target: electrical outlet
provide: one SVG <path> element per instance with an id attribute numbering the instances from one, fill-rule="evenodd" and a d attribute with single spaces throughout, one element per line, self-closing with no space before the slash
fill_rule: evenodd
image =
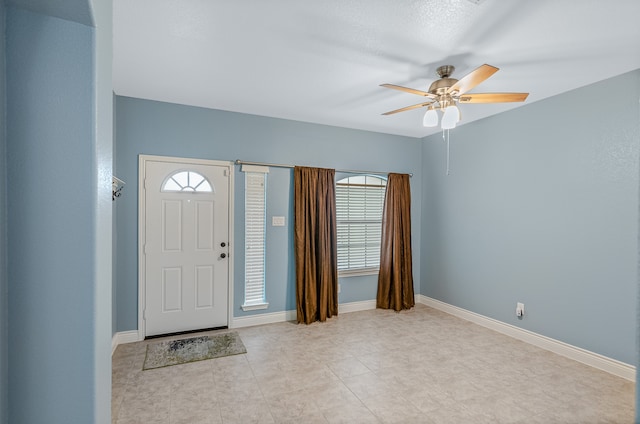
<path id="1" fill-rule="evenodd" d="M 516 308 L 516 316 L 519 317 L 523 317 L 524 315 L 524 304 L 519 302 L 518 301 Z"/>
<path id="2" fill-rule="evenodd" d="M 341 286 L 342 285 L 338 284 L 338 293 L 342 292 L 341 291 Z"/>

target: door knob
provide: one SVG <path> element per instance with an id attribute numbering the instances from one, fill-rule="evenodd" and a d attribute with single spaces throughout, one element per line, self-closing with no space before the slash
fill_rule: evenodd
<path id="1" fill-rule="evenodd" d="M 221 253 L 220 256 L 220 258 L 224 258 L 222 259 L 226 258 L 226 254 L 225 253 Z"/>

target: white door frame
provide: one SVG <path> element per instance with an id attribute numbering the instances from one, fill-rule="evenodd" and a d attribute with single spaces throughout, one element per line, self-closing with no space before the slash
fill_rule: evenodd
<path id="1" fill-rule="evenodd" d="M 229 227 L 228 242 L 229 249 L 228 258 L 228 309 L 227 313 L 228 327 L 231 328 L 233 315 L 233 298 L 234 242 L 233 237 L 234 231 L 234 183 L 235 167 L 233 161 L 225 161 L 148 155 L 140 154 L 138 170 L 138 253 L 138 340 L 144 340 L 146 333 L 144 314 L 146 306 L 146 259 L 144 253 L 144 240 L 146 240 L 146 207 L 144 181 L 147 161 L 202 165 L 210 165 L 227 167 L 229 176 L 228 223 Z"/>

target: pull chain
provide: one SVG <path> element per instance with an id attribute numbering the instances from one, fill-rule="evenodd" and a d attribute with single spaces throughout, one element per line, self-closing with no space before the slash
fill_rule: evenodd
<path id="1" fill-rule="evenodd" d="M 450 148 L 449 129 L 445 130 L 443 128 L 443 138 L 446 142 L 446 176 L 450 175 Z M 446 135 L 445 137 L 445 132 L 446 130 Z"/>

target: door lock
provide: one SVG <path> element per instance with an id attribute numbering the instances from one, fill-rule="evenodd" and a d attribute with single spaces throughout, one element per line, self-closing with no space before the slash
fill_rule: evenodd
<path id="1" fill-rule="evenodd" d="M 226 243 L 225 242 L 221 242 L 220 246 L 223 247 L 227 246 L 226 245 Z"/>

